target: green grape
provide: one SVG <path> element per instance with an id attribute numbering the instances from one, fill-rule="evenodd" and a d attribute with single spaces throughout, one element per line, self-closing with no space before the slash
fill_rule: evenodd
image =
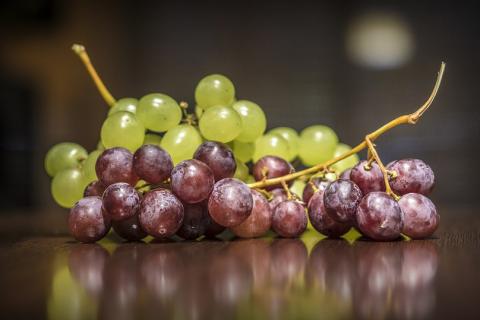
<path id="1" fill-rule="evenodd" d="M 320 125 L 316 125 L 305 128 L 300 134 L 299 155 L 303 163 L 308 166 L 319 164 L 332 158 L 338 142 L 338 137 L 332 129 L 326 126 Z"/>
<path id="2" fill-rule="evenodd" d="M 145 129 L 142 123 L 138 121 L 135 115 L 129 112 L 120 111 L 113 114 L 106 119 L 101 128 L 101 137 L 102 143 L 106 148 L 119 147 L 123 147 L 128 149 L 134 153 L 143 143 L 145 134 Z"/>
<path id="3" fill-rule="evenodd" d="M 240 159 L 236 158 L 235 157 L 237 167 L 234 175 L 234 178 L 236 178 L 245 182 L 249 175 L 249 169 Z"/>
<path id="4" fill-rule="evenodd" d="M 198 120 L 199 119 L 200 119 L 204 112 L 204 109 L 201 107 L 197 105 L 195 107 L 195 114 Z"/>
<path id="5" fill-rule="evenodd" d="M 76 202 L 82 198 L 84 190 L 86 186 L 85 180 L 81 170 L 79 169 L 64 169 L 56 174 L 52 180 L 51 185 L 51 193 L 55 201 L 61 206 L 67 208 L 71 208 Z"/>
<path id="6" fill-rule="evenodd" d="M 296 180 L 295 180 L 289 190 L 300 197 L 302 197 L 304 188 L 305 188 L 306 184 L 304 181 L 298 179 Z"/>
<path id="7" fill-rule="evenodd" d="M 214 106 L 213 107 L 206 109 L 199 122 L 199 127 L 203 137 L 209 140 L 217 141 L 225 143 L 233 140 L 238 136 L 242 129 L 241 119 L 238 113 L 233 108 L 225 106 Z"/>
<path id="8" fill-rule="evenodd" d="M 288 161 L 293 161 L 298 155 L 299 142 L 299 138 L 298 134 L 294 129 L 286 127 L 279 127 L 273 129 L 268 132 L 271 134 L 277 134 L 281 136 L 286 140 L 287 140 L 289 147 L 289 156 Z"/>
<path id="9" fill-rule="evenodd" d="M 243 142 L 253 142 L 265 132 L 266 126 L 266 118 L 264 113 L 262 109 L 258 105 L 253 102 L 245 100 L 240 100 L 235 102 L 232 107 L 237 111 L 241 118 L 242 122 L 242 130 L 236 139 L 237 140 Z"/>
<path id="10" fill-rule="evenodd" d="M 113 106 L 110 109 L 108 113 L 109 116 L 113 114 L 114 113 L 121 111 L 125 111 L 130 112 L 135 114 L 136 112 L 137 107 L 138 103 L 138 100 L 134 98 L 123 98 L 118 100 L 117 100 Z"/>
<path id="11" fill-rule="evenodd" d="M 86 185 L 87 184 L 93 181 L 98 180 L 95 168 L 96 162 L 102 151 L 98 150 L 95 150 L 89 154 L 87 159 L 84 162 L 82 167 L 82 171 L 85 181 L 84 179 Z"/>
<path id="12" fill-rule="evenodd" d="M 160 146 L 162 138 L 160 135 L 153 133 L 146 133 L 145 136 L 143 144 L 151 144 Z"/>
<path id="13" fill-rule="evenodd" d="M 235 155 L 239 160 L 243 162 L 247 162 L 251 160 L 255 149 L 255 143 L 246 142 L 248 143 L 238 141 L 234 139 L 231 147 Z"/>
<path id="14" fill-rule="evenodd" d="M 144 125 L 148 129 L 159 132 L 164 132 L 174 127 L 179 124 L 182 118 L 182 112 L 180 107 L 176 101 L 167 95 L 158 93 L 152 93 L 141 98 L 137 107 L 137 114 L 138 118 Z"/>
<path id="15" fill-rule="evenodd" d="M 354 154 L 332 165 L 332 168 L 339 174 L 343 172 L 345 170 L 354 167 L 359 161 L 360 160 L 358 154 Z M 351 150 L 351 147 L 345 144 L 341 143 L 339 143 L 335 149 L 333 157 L 337 157 Z"/>
<path id="16" fill-rule="evenodd" d="M 253 156 L 254 163 L 264 156 L 269 155 L 277 156 L 287 160 L 289 153 L 288 142 L 282 137 L 278 135 L 274 134 L 266 134 L 256 140 L 255 144 L 255 148 Z"/>
<path id="17" fill-rule="evenodd" d="M 248 175 L 248 177 L 243 181 L 248 184 L 253 183 L 257 182 L 256 181 L 254 177 L 252 176 L 254 175 Z"/>
<path id="18" fill-rule="evenodd" d="M 195 97 L 196 103 L 204 109 L 206 109 L 218 105 L 230 105 L 233 103 L 235 95 L 235 89 L 233 83 L 226 77 L 222 75 L 217 74 L 213 74 L 207 76 L 200 80 L 195 90 Z"/>
<path id="19" fill-rule="evenodd" d="M 75 168 L 79 166 L 81 160 L 87 159 L 88 155 L 87 151 L 81 146 L 75 143 L 64 142 L 55 145 L 51 148 L 50 148 L 45 157 L 44 164 L 46 172 L 51 176 L 55 176 L 58 172 L 64 169 L 71 168 Z"/>
<path id="20" fill-rule="evenodd" d="M 97 144 L 97 145 L 96 149 L 101 151 L 105 150 L 105 146 L 103 144 L 101 140 L 99 140 Z"/>
<path id="21" fill-rule="evenodd" d="M 161 147 L 165 149 L 169 153 L 172 158 L 172 161 L 176 164 L 184 160 L 191 159 L 194 153 L 198 147 L 203 141 L 197 129 L 191 125 L 186 124 L 182 124 L 172 128 L 166 132 L 161 141 Z"/>

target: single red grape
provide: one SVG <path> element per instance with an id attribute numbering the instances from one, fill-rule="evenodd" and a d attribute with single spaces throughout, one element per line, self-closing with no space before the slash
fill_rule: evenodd
<path id="1" fill-rule="evenodd" d="M 110 185 L 105 191 L 103 195 L 103 207 L 107 215 L 113 220 L 118 221 L 130 218 L 137 214 L 140 206 L 140 197 L 137 191 L 133 187 L 126 183 L 121 182 Z"/>
<path id="2" fill-rule="evenodd" d="M 128 150 L 121 147 L 117 147 L 113 148 L 107 149 L 98 157 L 96 164 L 96 175 L 106 188 L 113 183 L 122 182 L 128 183 L 133 186 L 138 182 L 138 178 L 133 169 L 133 154 Z"/>
<path id="3" fill-rule="evenodd" d="M 346 223 L 352 223 L 355 219 L 356 210 L 363 196 L 361 190 L 355 183 L 350 180 L 339 179 L 329 184 L 329 185 L 324 192 L 324 203 L 326 211 L 331 218 L 336 221 Z"/>
<path id="4" fill-rule="evenodd" d="M 270 229 L 272 220 L 272 211 L 270 207 L 269 203 L 265 197 L 259 192 L 255 190 L 251 190 L 252 195 L 253 199 L 253 207 L 250 216 L 240 224 L 231 228 L 232 231 L 236 236 L 244 238 L 253 238 L 262 236 Z"/>
<path id="5" fill-rule="evenodd" d="M 192 159 L 180 162 L 173 170 L 171 176 L 171 184 L 172 192 L 185 203 L 197 203 L 207 199 L 212 191 L 215 182 L 213 173 L 207 165 L 199 160 Z"/>
<path id="6" fill-rule="evenodd" d="M 115 232 L 121 237 L 129 241 L 139 241 L 147 236 L 146 232 L 141 228 L 139 220 L 138 214 L 136 214 L 129 218 L 119 221 L 112 221 L 112 227 Z"/>
<path id="7" fill-rule="evenodd" d="M 264 179 L 270 179 L 286 175 L 295 172 L 295 170 L 291 164 L 285 160 L 279 157 L 275 156 L 264 156 L 257 161 L 254 165 L 252 171 L 254 177 L 256 181 L 260 181 Z M 278 184 L 267 187 L 266 190 L 272 190 L 276 188 L 282 187 L 281 184 Z M 293 179 L 287 183 L 290 185 L 293 183 Z"/>
<path id="8" fill-rule="evenodd" d="M 135 152 L 133 159 L 133 167 L 136 174 L 139 178 L 144 180 L 149 183 L 158 184 L 169 178 L 173 167 L 173 163 L 171 158 L 167 151 L 158 146 L 149 144 L 150 145 L 144 145 Z"/>
<path id="9" fill-rule="evenodd" d="M 417 239 L 429 237 L 435 232 L 438 227 L 440 218 L 438 214 L 435 206 L 430 199 L 419 193 L 409 193 L 402 196 L 398 203 L 403 213 L 404 223 L 402 232 L 406 235 L 412 238 Z"/>
<path id="10" fill-rule="evenodd" d="M 199 146 L 194 154 L 193 158 L 198 160 L 206 164 L 212 171 L 214 175 L 215 181 L 218 181 L 225 178 L 229 178 L 233 177 L 236 169 L 236 162 L 232 150 L 226 145 L 222 143 L 218 142 L 210 141 L 206 141 Z"/>
<path id="11" fill-rule="evenodd" d="M 330 182 L 330 181 L 320 178 L 312 178 L 306 185 L 303 191 L 302 200 L 307 204 L 315 192 L 315 190 L 320 191 L 322 191 L 326 189 Z"/>
<path id="12" fill-rule="evenodd" d="M 293 200 L 287 200 L 277 205 L 273 213 L 272 228 L 276 233 L 282 237 L 289 238 L 294 238 L 299 236 L 306 230 L 307 224 L 307 218 L 304 206 L 300 202 Z"/>
<path id="13" fill-rule="evenodd" d="M 90 197 L 86 197 L 78 201 L 71 209 L 68 220 L 68 224 L 70 232 L 75 239 L 81 242 L 88 243 L 97 241 L 104 237 L 108 232 L 110 228 L 110 219 L 104 216 L 102 206 L 102 201 L 100 197 L 92 196 Z"/>
<path id="14" fill-rule="evenodd" d="M 277 188 L 270 191 L 272 197 L 271 198 L 269 202 L 270 207 L 273 213 L 274 210 L 277 205 L 282 202 L 287 200 L 288 198 L 288 196 L 286 192 L 283 188 Z"/>
<path id="15" fill-rule="evenodd" d="M 314 228 L 319 232 L 329 237 L 335 238 L 339 237 L 348 232 L 351 226 L 350 223 L 346 223 L 338 222 L 334 220 L 328 215 L 324 205 L 324 201 L 323 192 L 321 191 L 314 194 L 310 199 L 308 206 L 308 215 L 311 223 Z"/>
<path id="16" fill-rule="evenodd" d="M 387 167 L 388 170 L 396 172 L 396 177 L 390 179 L 390 186 L 395 193 L 402 195 L 409 193 L 419 193 L 425 195 L 430 194 L 434 187 L 435 179 L 433 171 L 424 161 L 417 159 L 405 159 L 391 162 Z"/>
<path id="17" fill-rule="evenodd" d="M 360 161 L 356 166 L 352 168 L 350 175 L 350 180 L 357 184 L 360 189 L 364 195 L 374 191 L 385 191 L 385 185 L 384 178 L 379 166 L 376 162 L 371 163 L 369 170 L 365 168 L 367 161 Z"/>
<path id="18" fill-rule="evenodd" d="M 180 228 L 177 232 L 177 235 L 184 239 L 188 240 L 192 240 L 196 239 L 204 234 L 207 228 L 207 224 L 209 223 L 209 216 L 207 207 L 206 203 L 202 202 L 197 204 L 190 204 L 184 203 L 184 217 L 183 222 Z"/>
<path id="19" fill-rule="evenodd" d="M 102 197 L 104 190 L 105 192 L 105 187 L 101 182 L 97 180 L 98 181 L 93 181 L 87 185 L 87 186 L 84 191 L 84 197 L 93 196 L 97 196 Z"/>

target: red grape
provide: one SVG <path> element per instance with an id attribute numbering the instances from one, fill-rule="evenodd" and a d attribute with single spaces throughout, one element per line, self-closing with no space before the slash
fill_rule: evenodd
<path id="1" fill-rule="evenodd" d="M 104 237 L 108 232 L 110 228 L 110 219 L 104 216 L 102 206 L 102 201 L 100 197 L 92 196 L 90 197 L 86 197 L 78 201 L 71 209 L 68 220 L 68 224 L 70 232 L 75 239 L 81 242 L 88 243 L 97 241 Z"/>
<path id="2" fill-rule="evenodd" d="M 323 192 L 321 191 L 314 194 L 310 199 L 308 206 L 308 213 L 310 221 L 313 227 L 319 232 L 329 237 L 339 237 L 348 232 L 351 227 L 349 223 L 344 223 L 335 221 L 328 215 L 324 205 L 324 201 Z"/>
<path id="3" fill-rule="evenodd" d="M 288 238 L 292 238 L 300 236 L 306 229 L 307 225 L 307 218 L 304 206 L 300 202 L 293 200 L 287 200 L 277 205 L 273 213 L 272 227 L 275 232 L 282 237 Z"/>
<path id="4" fill-rule="evenodd" d="M 353 182 L 349 180 L 340 179 L 331 183 L 324 191 L 324 202 L 325 208 L 328 214 L 333 220 L 344 223 L 349 222 L 354 222 L 356 210 L 363 196 L 359 187 Z"/>
<path id="5" fill-rule="evenodd" d="M 129 183 L 130 185 L 134 186 L 138 180 L 138 178 L 133 169 L 133 154 L 128 150 L 121 147 L 114 147 L 116 148 L 107 149 L 98 157 L 96 164 L 96 173 L 99 179 L 103 184 L 106 187 L 114 183 L 121 182 Z"/>
<path id="6" fill-rule="evenodd" d="M 232 178 L 227 178 L 216 182 L 208 202 L 208 210 L 213 220 L 219 224 L 226 227 L 232 227 L 240 224 L 250 215 L 253 207 L 253 198 L 249 187 L 240 180 Z"/>
<path id="7" fill-rule="evenodd" d="M 171 187 L 174 194 L 184 202 L 192 204 L 200 202 L 208 198 L 213 188 L 215 182 L 213 173 L 207 165 L 199 160 L 192 159 L 180 162 L 173 170 L 171 176 Z"/>
<path id="8" fill-rule="evenodd" d="M 371 192 L 364 197 L 357 208 L 356 219 L 358 228 L 361 233 L 375 240 L 384 241 L 393 240 L 399 237 L 403 227 L 403 215 L 399 205 L 394 199 L 384 192 Z"/>
<path id="9" fill-rule="evenodd" d="M 225 178 L 229 178 L 233 177 L 236 169 L 236 162 L 233 153 L 229 147 L 223 143 L 211 141 L 208 141 L 201 144 L 197 149 L 193 157 L 193 158 L 198 160 L 204 163 L 211 169 L 215 179 L 215 182 Z"/>
<path id="10" fill-rule="evenodd" d="M 84 197 L 93 196 L 97 196 L 102 197 L 103 193 L 105 190 L 105 186 L 99 181 L 92 181 L 92 182 L 88 184 L 84 191 Z"/>
<path id="11" fill-rule="evenodd" d="M 137 214 L 129 218 L 119 221 L 112 221 L 112 227 L 117 234 L 121 237 L 127 240 L 132 241 L 139 241 L 147 236 L 146 232 L 141 228 L 139 220 L 138 214 Z"/>
<path id="12" fill-rule="evenodd" d="M 350 168 L 345 170 L 340 174 L 339 178 L 342 179 L 346 179 L 346 180 L 350 179 L 351 175 L 352 168 Z"/>
<path id="13" fill-rule="evenodd" d="M 184 217 L 183 222 L 180 228 L 177 232 L 177 235 L 184 239 L 188 240 L 192 240 L 196 239 L 204 234 L 206 230 L 209 219 L 208 209 L 206 204 L 202 202 L 197 204 L 183 204 L 184 208 Z"/>
<path id="14" fill-rule="evenodd" d="M 140 205 L 140 197 L 137 191 L 133 187 L 126 183 L 121 182 L 110 185 L 105 191 L 103 195 L 103 207 L 107 215 L 113 220 L 118 221 L 130 218 L 134 216 L 138 212 Z"/>
<path id="15" fill-rule="evenodd" d="M 218 235 L 222 233 L 226 228 L 225 227 L 220 225 L 213 220 L 210 215 L 211 214 L 208 214 L 206 220 L 206 228 L 205 233 L 204 233 L 206 238 L 214 238 Z"/>
<path id="16" fill-rule="evenodd" d="M 270 191 L 270 192 L 272 196 L 269 202 L 270 207 L 272 211 L 272 214 L 277 205 L 282 202 L 287 200 L 288 198 L 288 196 L 286 192 L 283 188 L 277 188 Z"/>
<path id="17" fill-rule="evenodd" d="M 387 167 L 388 170 L 396 172 L 397 176 L 390 180 L 390 186 L 395 193 L 402 195 L 409 193 L 419 193 L 425 195 L 430 194 L 435 184 L 435 178 L 432 170 L 424 161 L 417 159 L 405 159 L 391 162 Z"/>
<path id="18" fill-rule="evenodd" d="M 133 167 L 136 174 L 139 178 L 144 180 L 149 183 L 158 184 L 169 178 L 173 167 L 173 163 L 171 158 L 167 151 L 156 145 L 144 145 L 135 152 L 133 159 Z"/>
<path id="19" fill-rule="evenodd" d="M 150 235 L 156 238 L 164 239 L 173 236 L 181 226 L 184 216 L 184 209 L 182 204 L 169 190 L 163 189 L 159 189 L 148 192 L 142 199 L 139 212 L 139 219 L 141 227 Z"/>
<path id="20" fill-rule="evenodd" d="M 272 211 L 270 207 L 269 203 L 265 197 L 259 192 L 255 190 L 251 190 L 252 195 L 253 199 L 253 207 L 250 216 L 240 224 L 231 228 L 232 231 L 236 236 L 244 238 L 253 238 L 262 236 L 270 229 L 272 220 Z"/>
<path id="21" fill-rule="evenodd" d="M 377 163 L 373 162 L 370 166 L 370 169 L 365 169 L 365 165 L 367 164 L 367 161 L 361 161 L 353 168 L 350 174 L 350 180 L 357 184 L 360 189 L 364 195 L 374 191 L 385 191 L 385 184 L 383 175 Z"/>
<path id="22" fill-rule="evenodd" d="M 404 223 L 402 232 L 409 237 L 416 239 L 430 237 L 438 227 L 440 218 L 438 214 L 435 206 L 430 199 L 419 193 L 409 193 L 402 196 L 398 203 L 403 213 Z"/>
<path id="23" fill-rule="evenodd" d="M 275 156 L 264 156 L 257 161 L 254 165 L 252 171 L 254 177 L 256 181 L 260 181 L 264 179 L 264 178 L 269 179 L 278 177 L 286 175 L 295 172 L 295 170 L 291 164 L 285 160 L 279 157 Z M 267 187 L 266 190 L 272 190 L 282 186 L 278 184 Z M 287 183 L 290 185 L 293 183 L 293 179 Z"/>
<path id="24" fill-rule="evenodd" d="M 307 204 L 315 192 L 315 189 L 319 190 L 317 191 L 322 191 L 326 189 L 330 182 L 328 180 L 320 178 L 312 178 L 306 185 L 304 189 L 302 197 L 303 201 Z"/>

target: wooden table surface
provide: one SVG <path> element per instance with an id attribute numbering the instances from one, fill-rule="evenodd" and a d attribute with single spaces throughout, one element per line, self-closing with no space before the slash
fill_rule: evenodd
<path id="1" fill-rule="evenodd" d="M 65 232 L 63 219 L 54 222 L 39 215 L 34 218 L 24 215 L 0 219 L 0 319 L 270 319 L 480 319 L 480 216 L 475 208 L 443 208 L 439 210 L 442 216 L 441 225 L 434 238 L 420 241 L 372 242 L 361 239 L 335 240 L 326 239 L 310 230 L 299 239 L 266 238 L 249 240 L 173 242 L 124 243 L 111 236 L 96 244 L 87 245 L 74 242 Z"/>

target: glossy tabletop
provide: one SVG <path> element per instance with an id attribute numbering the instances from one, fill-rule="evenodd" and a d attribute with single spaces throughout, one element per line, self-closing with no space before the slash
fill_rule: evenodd
<path id="1" fill-rule="evenodd" d="M 28 217 L 2 220 L 0 224 L 1 237 L 0 258 L 0 318 L 5 319 L 351 319 L 480 319 L 480 297 L 478 293 L 480 282 L 480 217 L 474 210 L 443 208 L 441 226 L 434 238 L 420 241 L 371 242 L 350 233 L 347 239 L 335 240 L 327 239 L 310 230 L 299 239 L 280 239 L 272 237 L 248 240 L 231 239 L 228 235 L 219 240 L 124 243 L 111 235 L 97 244 L 78 244 L 62 231 L 63 221 L 52 225 L 41 218 L 26 222 Z"/>

